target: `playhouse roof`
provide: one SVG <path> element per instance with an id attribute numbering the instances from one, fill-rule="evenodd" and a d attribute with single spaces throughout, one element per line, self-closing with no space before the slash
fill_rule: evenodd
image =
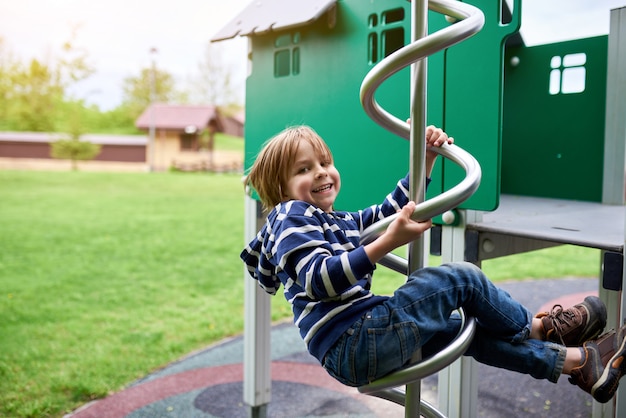
<path id="1" fill-rule="evenodd" d="M 324 13 L 335 5 L 336 0 L 256 0 L 251 3 L 211 39 L 212 42 L 229 39 L 239 36 L 247 36 L 254 35 L 308 25 L 316 20 Z"/>
<path id="2" fill-rule="evenodd" d="M 207 127 L 212 120 L 214 120 L 219 123 L 219 117 L 218 112 L 215 106 L 170 105 L 166 104 L 155 104 L 148 107 L 139 117 L 135 122 L 136 128 L 148 130 L 153 120 L 155 128 L 169 130 L 184 131 L 191 127 L 195 127 L 195 131 L 200 131 Z M 152 116 L 152 110 L 154 110 L 154 116 Z"/>
<path id="3" fill-rule="evenodd" d="M 234 38 L 238 36 L 249 36 L 262 34 L 274 31 L 289 29 L 296 27 L 305 26 L 315 21 L 324 13 L 336 5 L 336 0 L 254 0 L 240 13 L 217 33 L 212 37 L 211 42 L 221 41 Z M 511 46 L 524 44 L 521 33 L 516 32 L 507 39 L 507 45 Z M 511 20 L 511 11 L 507 2 L 503 2 L 502 18 L 505 22 Z"/>

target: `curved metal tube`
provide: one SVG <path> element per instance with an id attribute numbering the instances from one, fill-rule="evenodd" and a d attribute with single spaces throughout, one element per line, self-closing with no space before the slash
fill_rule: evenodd
<path id="1" fill-rule="evenodd" d="M 475 192 L 480 183 L 482 171 L 479 164 L 473 156 L 461 148 L 455 145 L 444 145 L 441 147 L 435 147 L 431 149 L 461 166 L 466 171 L 466 176 L 462 181 L 452 188 L 445 192 L 435 197 L 416 205 L 412 218 L 418 221 L 424 221 L 458 206 Z M 361 236 L 361 243 L 364 245 L 374 240 L 386 230 L 390 223 L 394 221 L 399 215 L 394 214 L 377 222 L 364 230 Z"/>
<path id="2" fill-rule="evenodd" d="M 449 365 L 453 361 L 465 353 L 471 342 L 475 333 L 475 319 L 471 317 L 467 318 L 462 310 L 459 310 L 463 323 L 461 331 L 451 343 L 438 353 L 413 365 L 406 367 L 370 383 L 358 388 L 359 392 L 366 394 L 374 394 L 381 391 L 400 386 L 405 385 L 433 374 L 441 370 Z"/>
<path id="3" fill-rule="evenodd" d="M 403 121 L 387 112 L 379 106 L 374 97 L 376 89 L 388 78 L 405 67 L 434 53 L 458 43 L 479 31 L 484 24 L 484 16 L 481 11 L 473 6 L 458 1 L 440 0 L 429 0 L 429 9 L 452 17 L 461 21 L 406 46 L 385 58 L 366 75 L 361 86 L 361 102 L 367 114 L 380 125 L 401 137 L 408 139 L 410 135 L 410 127 Z M 462 167 L 466 173 L 465 179 L 449 190 L 436 197 L 418 204 L 412 216 L 413 220 L 424 221 L 458 206 L 475 192 L 480 183 L 482 173 L 479 164 L 473 156 L 457 146 L 447 144 L 441 147 L 435 147 L 431 149 Z M 362 234 L 361 243 L 366 244 L 376 239 L 399 215 L 392 215 L 370 226 Z"/>
<path id="4" fill-rule="evenodd" d="M 429 9 L 452 17 L 461 21 L 450 26 L 411 43 L 385 58 L 366 75 L 361 86 L 361 103 L 368 116 L 384 128 L 406 139 L 410 138 L 410 128 L 405 122 L 385 111 L 375 100 L 375 91 L 388 78 L 409 65 L 465 39 L 478 32 L 484 24 L 484 16 L 481 11 L 473 6 L 458 1 L 440 0 L 429 0 Z M 360 392 L 377 396 L 403 404 L 406 399 L 394 388 L 404 385 L 409 385 L 446 367 L 463 355 L 471 343 L 476 329 L 475 318 L 466 318 L 464 311 L 459 309 L 462 320 L 462 327 L 456 338 L 445 348 L 431 357 L 399 370 L 373 382 L 358 388 Z M 480 184 L 481 176 L 480 166 L 473 156 L 457 146 L 447 144 L 441 147 L 434 147 L 430 149 L 456 163 L 465 170 L 466 176 L 460 183 L 436 197 L 417 204 L 411 219 L 419 221 L 427 220 L 446 211 L 457 207 L 474 193 Z M 378 238 L 398 216 L 397 214 L 377 222 L 364 230 L 361 236 L 361 243 L 366 244 Z M 389 253 L 380 263 L 408 275 L 408 261 Z M 428 416 L 441 416 L 436 409 L 425 407 Z"/>
<path id="5" fill-rule="evenodd" d="M 369 117 L 388 130 L 405 139 L 409 139 L 409 128 L 405 122 L 389 113 L 379 106 L 374 97 L 376 89 L 387 79 L 404 68 L 426 57 L 460 42 L 481 30 L 484 24 L 484 16 L 480 10 L 473 6 L 458 1 L 440 0 L 429 0 L 429 9 L 447 15 L 460 21 L 456 23 L 405 46 L 384 59 L 367 73 L 362 83 L 360 92 L 361 104 Z"/>
<path id="6" fill-rule="evenodd" d="M 406 399 L 405 392 L 397 388 L 392 388 L 378 392 L 368 394 L 373 396 L 390 401 L 402 406 L 406 406 Z M 431 404 L 424 399 L 420 399 L 420 416 L 427 418 L 448 418 L 439 411 Z"/>

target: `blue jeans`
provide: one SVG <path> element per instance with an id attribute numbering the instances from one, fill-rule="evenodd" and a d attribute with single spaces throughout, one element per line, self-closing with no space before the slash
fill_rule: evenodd
<path id="1" fill-rule="evenodd" d="M 407 282 L 396 291 L 393 296 L 366 314 L 342 335 L 325 356 L 323 367 L 335 378 L 348 386 L 360 386 L 379 378 L 408 364 L 413 353 L 421 347 L 424 359 L 440 350 L 456 336 L 461 323 L 459 317 L 452 312 L 461 307 L 478 322 L 476 334 L 466 354 L 485 364 L 527 374 L 539 379 L 547 379 L 555 383 L 562 372 L 566 350 L 564 346 L 544 341 L 529 339 L 532 315 L 529 311 L 506 292 L 493 285 L 477 266 L 462 262 L 420 269 L 409 276 Z"/>

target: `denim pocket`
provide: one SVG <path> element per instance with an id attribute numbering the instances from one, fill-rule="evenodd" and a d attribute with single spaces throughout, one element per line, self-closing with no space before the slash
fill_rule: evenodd
<path id="1" fill-rule="evenodd" d="M 367 379 L 371 381 L 375 380 L 400 368 L 409 362 L 413 354 L 419 348 L 419 331 L 415 323 L 408 321 L 392 323 L 384 327 L 370 327 L 367 329 L 368 341 L 367 340 L 369 356 L 367 375 Z"/>
<path id="2" fill-rule="evenodd" d="M 343 384 L 349 386 L 359 386 L 365 383 L 357 380 L 354 360 L 356 356 L 354 351 L 358 349 L 359 335 L 361 327 L 361 321 L 357 321 L 353 326 L 346 331 L 328 351 L 324 357 L 323 366 L 326 371 L 334 378 Z"/>

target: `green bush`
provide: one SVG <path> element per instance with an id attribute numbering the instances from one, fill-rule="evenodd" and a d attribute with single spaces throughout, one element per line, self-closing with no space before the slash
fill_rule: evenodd
<path id="1" fill-rule="evenodd" d="M 101 145 L 83 141 L 76 139 L 63 139 L 52 142 L 50 145 L 51 147 L 51 155 L 53 158 L 70 160 L 72 163 L 72 170 L 76 171 L 78 169 L 77 162 L 82 161 L 91 160 L 99 154 L 101 150 Z"/>

